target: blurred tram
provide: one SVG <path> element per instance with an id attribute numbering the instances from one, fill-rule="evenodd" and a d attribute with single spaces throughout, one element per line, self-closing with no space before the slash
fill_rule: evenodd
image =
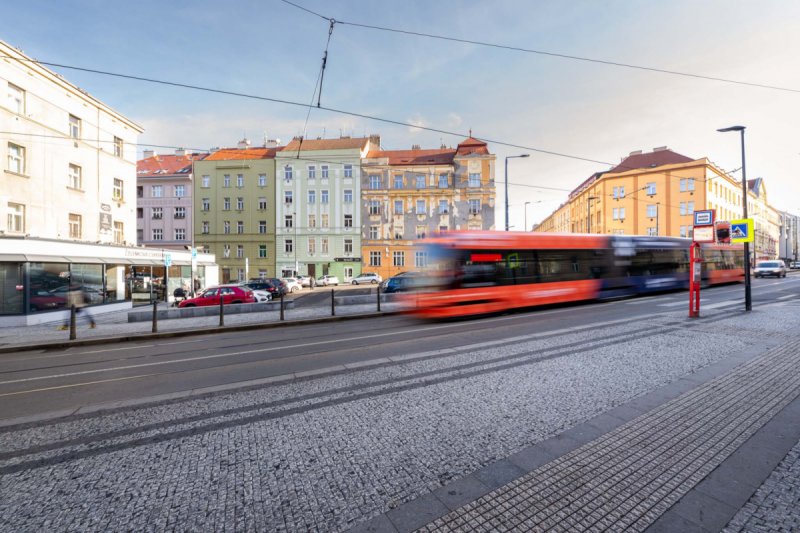
<path id="1" fill-rule="evenodd" d="M 470 231 L 466 232 L 445 232 L 427 240 L 429 285 L 431 290 L 413 296 L 415 315 L 428 318 L 444 318 L 502 312 L 511 309 L 589 300 L 625 297 L 656 292 L 688 288 L 690 239 L 663 237 Z M 701 245 L 703 261 L 702 285 L 737 282 L 744 279 L 744 258 L 742 245 Z"/>

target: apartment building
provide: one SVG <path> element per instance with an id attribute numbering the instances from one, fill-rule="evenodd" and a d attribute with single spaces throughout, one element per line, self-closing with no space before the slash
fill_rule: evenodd
<path id="1" fill-rule="evenodd" d="M 275 162 L 276 150 L 275 146 L 252 148 L 247 140 L 243 140 L 236 148 L 217 149 L 203 159 L 195 160 L 193 173 L 194 239 L 196 248 L 214 254 L 218 263 L 222 282 L 243 281 L 253 277 L 272 277 L 276 276 L 275 231 L 276 211 Z"/>
<path id="2" fill-rule="evenodd" d="M 362 259 L 361 254 L 361 161 L 369 152 L 380 148 L 380 136 L 359 138 L 342 137 L 337 139 L 304 139 L 297 137 L 276 153 L 276 251 L 277 269 L 280 276 L 289 276 L 296 273 L 317 277 L 328 274 L 337 276 L 341 282 L 346 283 L 361 272 Z"/>
<path id="3" fill-rule="evenodd" d="M 362 193 L 361 216 L 362 270 L 377 273 L 386 278 L 407 270 L 419 270 L 427 265 L 427 256 L 419 241 L 440 231 L 469 229 L 478 230 L 494 229 L 494 208 L 495 198 L 494 179 L 495 155 L 490 153 L 485 142 L 470 137 L 461 142 L 456 148 L 423 149 L 414 145 L 411 150 L 371 150 L 362 161 L 361 189 Z"/>
<path id="4" fill-rule="evenodd" d="M 193 162 L 201 160 L 209 154 L 203 153 L 188 153 L 182 149 L 177 149 L 174 154 L 159 155 L 152 150 L 145 150 L 142 159 L 137 162 L 137 243 L 145 246 L 179 250 L 185 250 L 192 242 L 193 200 Z"/>

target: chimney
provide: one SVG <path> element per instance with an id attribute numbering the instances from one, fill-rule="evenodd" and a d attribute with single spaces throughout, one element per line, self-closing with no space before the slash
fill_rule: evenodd
<path id="1" fill-rule="evenodd" d="M 183 148 L 177 148 L 175 151 L 175 155 L 178 156 L 185 156 L 186 154 L 186 150 Z"/>
<path id="2" fill-rule="evenodd" d="M 413 144 L 411 148 L 413 150 L 420 150 L 421 148 L 419 144 Z"/>
<path id="3" fill-rule="evenodd" d="M 640 155 L 643 153 L 642 150 L 636 150 L 638 151 L 634 151 L 630 152 L 629 157 L 631 156 Z"/>
<path id="4" fill-rule="evenodd" d="M 145 149 L 147 150 L 143 150 L 143 159 L 154 157 L 156 154 L 155 150 L 151 149 Z"/>
<path id="5" fill-rule="evenodd" d="M 662 147 L 657 147 L 653 148 L 653 152 L 667 151 L 669 147 L 665 146 L 660 146 Z"/>
<path id="6" fill-rule="evenodd" d="M 246 149 L 250 147 L 251 143 L 247 138 L 245 138 L 238 142 L 237 147 L 239 149 Z"/>

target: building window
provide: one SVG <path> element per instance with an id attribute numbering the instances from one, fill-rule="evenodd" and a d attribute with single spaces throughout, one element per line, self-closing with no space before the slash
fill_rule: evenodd
<path id="1" fill-rule="evenodd" d="M 267 246 L 264 244 L 260 244 L 258 247 L 258 257 L 261 258 L 266 258 L 267 256 Z"/>
<path id="2" fill-rule="evenodd" d="M 175 185 L 174 188 L 174 196 L 178 198 L 182 198 L 186 196 L 185 191 L 186 193 L 186 190 L 185 185 Z"/>
<path id="3" fill-rule="evenodd" d="M 622 221 L 625 219 L 625 208 L 623 207 L 621 208 L 619 208 L 619 220 Z"/>
<path id="4" fill-rule="evenodd" d="M 368 214 L 371 215 L 379 215 L 380 213 L 380 201 L 378 200 L 370 200 L 368 204 Z"/>
<path id="5" fill-rule="evenodd" d="M 329 191 L 327 190 L 321 190 L 321 196 L 320 201 L 321 199 L 321 204 L 328 204 L 329 202 Z"/>
<path id="6" fill-rule="evenodd" d="M 82 219 L 81 215 L 77 214 L 69 213 L 69 237 L 75 239 L 80 239 L 82 235 Z"/>
<path id="7" fill-rule="evenodd" d="M 163 218 L 163 208 L 161 207 L 155 207 L 151 208 L 151 218 L 154 220 L 159 220 Z"/>
<path id="8" fill-rule="evenodd" d="M 618 208 L 613 208 L 612 211 L 612 220 L 618 220 L 619 216 L 618 215 Z"/>
<path id="9" fill-rule="evenodd" d="M 265 220 L 260 220 L 258 224 L 258 230 L 259 234 L 266 234 L 267 232 L 267 221 Z"/>
<path id="10" fill-rule="evenodd" d="M 425 200 L 417 200 L 416 203 L 416 214 L 420 215 L 421 214 L 425 214 L 426 212 L 426 204 Z"/>
<path id="11" fill-rule="evenodd" d="M 240 174 L 237 174 L 237 188 L 240 188 L 244 187 L 244 175 Z"/>
<path id="12" fill-rule="evenodd" d="M 163 240 L 163 229 L 159 228 L 155 228 L 153 229 L 152 230 L 152 240 L 157 241 Z"/>
<path id="13" fill-rule="evenodd" d="M 230 245 L 228 244 L 224 244 L 223 247 L 223 257 L 225 258 L 229 258 L 230 256 Z"/>
<path id="14" fill-rule="evenodd" d="M 8 170 L 20 174 L 25 174 L 26 165 L 25 156 L 25 147 L 8 142 Z"/>
<path id="15" fill-rule="evenodd" d="M 344 177 L 347 178 L 352 178 L 353 176 L 353 166 L 350 164 L 345 164 L 344 167 Z"/>
<path id="16" fill-rule="evenodd" d="M 316 239 L 313 237 L 309 237 L 308 240 L 308 244 L 307 249 L 309 254 L 315 254 L 316 252 Z"/>
<path id="17" fill-rule="evenodd" d="M 293 215 L 285 215 L 284 222 L 284 227 L 287 228 L 292 228 L 293 226 Z"/>
<path id="18" fill-rule="evenodd" d="M 175 228 L 174 231 L 174 236 L 175 240 L 179 241 L 183 241 L 186 240 L 186 230 L 183 228 Z"/>
<path id="19" fill-rule="evenodd" d="M 237 234 L 243 234 L 244 232 L 244 222 L 242 221 L 237 221 Z"/>
<path id="20" fill-rule="evenodd" d="M 123 222 L 114 222 L 113 229 L 113 242 L 117 244 L 122 244 L 124 241 L 124 226 Z"/>
<path id="21" fill-rule="evenodd" d="M 186 208 L 184 207 L 175 207 L 174 210 L 174 218 L 177 219 L 184 219 L 186 216 Z"/>
<path id="22" fill-rule="evenodd" d="M 123 192 L 125 189 L 125 185 L 122 180 L 118 178 L 114 178 L 114 185 L 111 191 L 111 197 L 115 200 L 119 202 L 123 201 Z"/>
<path id="23" fill-rule="evenodd" d="M 328 228 L 329 226 L 329 215 L 326 213 L 322 213 L 321 216 L 321 227 L 324 228 Z"/>
<path id="24" fill-rule="evenodd" d="M 426 234 L 426 226 L 420 225 L 416 227 L 416 238 L 421 239 L 425 238 Z"/>
<path id="25" fill-rule="evenodd" d="M 8 202 L 7 231 L 15 233 L 25 233 L 25 205 Z"/>
<path id="26" fill-rule="evenodd" d="M 448 174 L 444 173 L 440 173 L 438 179 L 438 187 L 443 189 L 448 187 Z"/>
<path id="27" fill-rule="evenodd" d="M 202 223 L 202 227 L 201 232 L 204 234 L 209 234 L 209 222 L 207 221 L 203 221 Z"/>
<path id="28" fill-rule="evenodd" d="M 261 210 L 266 210 L 267 208 L 267 201 L 266 197 L 259 197 L 258 202 L 258 209 Z"/>
<path id="29" fill-rule="evenodd" d="M 284 203 L 287 204 L 292 204 L 293 202 L 293 191 L 288 190 L 290 191 L 284 191 Z"/>
<path id="30" fill-rule="evenodd" d="M 393 176 L 394 186 L 393 184 L 394 189 L 404 189 L 403 176 L 402 174 L 397 174 Z"/>
<path id="31" fill-rule="evenodd" d="M 469 213 L 473 215 L 476 215 L 480 213 L 480 199 L 470 199 L 469 202 Z"/>
<path id="32" fill-rule="evenodd" d="M 316 191 L 314 190 L 309 190 L 308 193 L 308 204 L 315 204 L 316 200 Z"/>
<path id="33" fill-rule="evenodd" d="M 401 215 L 403 214 L 404 205 L 403 204 L 403 200 L 394 200 L 394 214 Z"/>
<path id="34" fill-rule="evenodd" d="M 415 251 L 415 268 L 423 268 L 427 267 L 428 263 L 428 257 L 426 252 L 422 251 Z"/>
<path id="35" fill-rule="evenodd" d="M 403 229 L 404 228 L 400 227 L 399 228 L 395 228 L 394 237 L 395 240 L 402 240 L 403 238 Z"/>
<path id="36" fill-rule="evenodd" d="M 680 178 L 680 192 L 689 192 L 695 190 L 695 178 Z"/>
<path id="37" fill-rule="evenodd" d="M 449 230 L 447 225 L 440 225 L 439 227 L 439 231 L 442 232 Z"/>
<path id="38" fill-rule="evenodd" d="M 239 258 L 243 258 L 244 256 L 244 245 L 238 244 L 240 245 L 237 245 L 236 257 Z"/>
<path id="39" fill-rule="evenodd" d="M 477 188 L 481 186 L 481 174 L 479 173 L 470 173 L 468 176 L 468 187 L 473 188 Z"/>
<path id="40" fill-rule="evenodd" d="M 123 157 L 124 149 L 124 141 L 120 138 L 115 136 L 113 141 L 114 147 L 114 155 L 117 157 Z"/>
<path id="41" fill-rule="evenodd" d="M 656 236 L 657 234 L 657 228 L 653 227 L 648 227 L 647 230 L 647 235 L 650 236 Z"/>
<path id="42" fill-rule="evenodd" d="M 353 191 L 350 189 L 345 189 L 343 192 L 344 203 L 348 204 L 353 203 Z"/>
<path id="43" fill-rule="evenodd" d="M 69 164 L 68 187 L 75 189 L 82 189 L 82 169 L 79 165 Z"/>
<path id="44" fill-rule="evenodd" d="M 136 189 L 137 194 L 137 198 L 143 198 L 144 196 L 143 189 L 145 188 L 142 186 L 137 186 Z"/>
<path id="45" fill-rule="evenodd" d="M 682 215 L 687 215 L 687 206 L 686 202 L 680 202 L 679 207 L 679 214 Z"/>
<path id="46" fill-rule="evenodd" d="M 201 187 L 204 188 L 209 188 L 210 186 L 210 176 L 208 175 L 203 175 L 201 179 Z"/>
<path id="47" fill-rule="evenodd" d="M 344 239 L 344 253 L 347 254 L 352 254 L 353 252 L 353 240 L 351 239 Z"/>
<path id="48" fill-rule="evenodd" d="M 225 211 L 229 211 L 231 207 L 231 201 L 229 197 L 225 197 L 223 200 L 223 210 Z"/>
<path id="49" fill-rule="evenodd" d="M 258 186 L 263 187 L 267 186 L 267 179 L 266 174 L 259 174 L 258 177 Z"/>
<path id="50" fill-rule="evenodd" d="M 223 177 L 223 187 L 228 188 L 231 186 L 231 178 L 229 174 L 224 174 Z"/>
<path id="51" fill-rule="evenodd" d="M 369 189 L 373 189 L 373 190 L 382 188 L 381 187 L 381 180 L 379 175 L 370 175 L 369 178 Z"/>
<path id="52" fill-rule="evenodd" d="M 416 188 L 418 189 L 422 189 L 426 187 L 425 179 L 425 175 L 417 175 L 415 178 L 416 184 Z"/>
<path id="53" fill-rule="evenodd" d="M 292 180 L 293 178 L 293 169 L 292 167 L 288 165 L 284 167 L 284 178 L 287 182 Z"/>
<path id="54" fill-rule="evenodd" d="M 293 253 L 293 240 L 291 239 L 285 239 L 284 242 L 284 249 L 285 253 L 289 254 Z"/>
<path id="55" fill-rule="evenodd" d="M 308 227 L 311 228 L 316 228 L 316 215 L 314 214 L 309 214 L 308 217 Z"/>
<path id="56" fill-rule="evenodd" d="M 308 179 L 315 179 L 316 177 L 316 167 L 312 165 L 309 165 L 307 169 L 308 175 Z"/>
<path id="57" fill-rule="evenodd" d="M 245 269 L 243 268 L 238 268 L 237 271 L 237 281 L 244 281 L 245 277 Z"/>
<path id="58" fill-rule="evenodd" d="M 69 117 L 69 136 L 75 139 L 80 139 L 81 135 L 81 119 L 75 116 L 70 114 Z"/>
<path id="59" fill-rule="evenodd" d="M 393 266 L 396 267 L 404 267 L 405 265 L 405 255 L 403 251 L 394 251 L 393 254 Z"/>
<path id="60" fill-rule="evenodd" d="M 379 251 L 370 251 L 369 254 L 369 266 L 374 267 L 382 266 L 381 265 L 381 252 Z"/>
<path id="61" fill-rule="evenodd" d="M 347 228 L 352 228 L 353 226 L 353 216 L 350 214 L 345 214 L 344 217 L 344 227 Z"/>
<path id="62" fill-rule="evenodd" d="M 238 211 L 242 211 L 244 208 L 244 198 L 242 197 L 238 197 L 237 200 L 237 209 Z"/>
<path id="63" fill-rule="evenodd" d="M 656 184 L 655 182 L 651 182 L 646 184 L 646 194 L 649 195 L 655 195 L 656 193 Z"/>
<path id="64" fill-rule="evenodd" d="M 646 216 L 652 218 L 657 216 L 657 206 L 652 204 L 648 205 L 647 204 L 646 212 Z M 682 208 L 683 210 L 683 204 L 681 204 Z"/>
<path id="65" fill-rule="evenodd" d="M 321 240 L 321 253 L 326 256 L 329 252 L 329 239 L 326 237 L 322 237 Z"/>
<path id="66" fill-rule="evenodd" d="M 329 167 L 326 165 L 321 165 L 321 176 L 323 179 L 327 179 L 329 176 Z"/>
<path id="67" fill-rule="evenodd" d="M 378 239 L 378 226 L 369 226 L 368 234 L 368 238 L 371 239 Z"/>
<path id="68" fill-rule="evenodd" d="M 687 202 L 687 214 L 692 215 L 694 212 L 694 201 L 691 201 Z"/>
<path id="69" fill-rule="evenodd" d="M 8 97 L 10 109 L 17 114 L 23 115 L 25 111 L 25 91 L 22 89 L 8 82 Z"/>
<path id="70" fill-rule="evenodd" d="M 143 208 L 139 207 L 137 207 L 137 219 L 143 219 Z"/>
<path id="71" fill-rule="evenodd" d="M 449 212 L 449 208 L 448 201 L 446 200 L 440 200 L 439 203 L 439 213 L 442 214 L 446 214 Z"/>
<path id="72" fill-rule="evenodd" d="M 224 221 L 223 224 L 223 233 L 226 234 L 230 234 L 231 232 L 231 226 L 230 221 Z"/>
<path id="73" fill-rule="evenodd" d="M 210 209 L 210 199 L 208 198 L 203 198 L 202 201 L 202 211 L 209 211 Z"/>
<path id="74" fill-rule="evenodd" d="M 163 196 L 163 186 L 161 185 L 152 185 L 151 188 L 151 197 L 158 198 L 164 197 Z"/>

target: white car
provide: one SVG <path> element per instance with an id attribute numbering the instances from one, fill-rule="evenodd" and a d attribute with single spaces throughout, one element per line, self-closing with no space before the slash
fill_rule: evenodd
<path id="1" fill-rule="evenodd" d="M 263 290 L 253 290 L 251 289 L 253 293 L 256 298 L 256 302 L 259 303 L 264 302 L 268 302 L 272 300 L 272 295 L 270 292 Z"/>
<path id="2" fill-rule="evenodd" d="M 290 293 L 298 292 L 302 289 L 302 285 L 298 279 L 290 277 L 285 278 L 281 278 L 282 281 L 286 283 L 287 289 Z"/>
<path id="3" fill-rule="evenodd" d="M 324 275 L 317 278 L 317 286 L 324 286 L 333 285 L 338 286 L 340 282 L 337 276 L 329 275 Z"/>
<path id="4" fill-rule="evenodd" d="M 379 274 L 375 273 L 363 273 L 358 276 L 351 279 L 351 283 L 354 285 L 365 284 L 377 284 L 382 282 L 382 278 Z"/>
<path id="5" fill-rule="evenodd" d="M 296 278 L 302 287 L 310 287 L 311 285 L 311 277 L 303 275 L 297 275 Z"/>

